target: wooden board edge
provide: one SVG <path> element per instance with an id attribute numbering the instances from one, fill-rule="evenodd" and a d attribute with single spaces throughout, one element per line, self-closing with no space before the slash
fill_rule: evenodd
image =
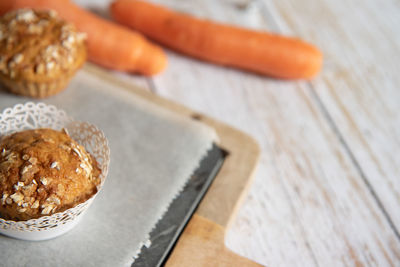
<path id="1" fill-rule="evenodd" d="M 226 267 L 260 267 L 261 265 L 234 253 L 225 247 L 224 242 L 225 229 L 221 226 L 199 215 L 194 214 L 177 243 L 172 253 L 169 257 L 165 265 L 167 267 L 184 267 L 188 266 L 195 267 L 211 266 Z"/>
<path id="2" fill-rule="evenodd" d="M 182 105 L 166 99 L 144 90 L 137 86 L 121 80 L 115 77 L 110 73 L 96 66 L 87 63 L 84 68 L 88 72 L 129 91 L 149 101 L 169 110 L 202 122 L 215 129 L 220 139 L 219 146 L 228 152 L 226 159 L 219 172 L 181 236 L 167 261 L 166 266 L 248 266 L 255 267 L 262 266 L 243 257 L 237 255 L 225 247 L 225 233 L 234 219 L 238 209 L 248 191 L 254 176 L 255 169 L 260 156 L 260 148 L 253 138 L 239 130 L 188 108 Z"/>
<path id="3" fill-rule="evenodd" d="M 260 155 L 260 148 L 254 139 L 246 134 L 227 125 L 205 116 L 202 121 L 208 125 L 212 126 L 216 131 L 221 140 L 220 146 L 228 151 L 228 155 L 225 160 L 218 175 L 202 201 L 196 213 L 220 225 L 226 229 L 230 227 L 231 223 L 235 217 L 238 210 L 249 190 L 251 185 Z"/>

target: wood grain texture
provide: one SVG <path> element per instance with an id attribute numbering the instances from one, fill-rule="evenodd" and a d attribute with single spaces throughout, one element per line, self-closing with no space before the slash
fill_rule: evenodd
<path id="1" fill-rule="evenodd" d="M 90 64 L 86 64 L 85 70 L 120 88 L 122 88 L 164 108 L 202 122 L 214 128 L 219 136 L 219 146 L 226 150 L 228 154 L 217 176 L 214 180 L 200 204 L 189 224 L 181 236 L 177 245 L 174 249 L 172 255 L 167 262 L 167 266 L 260 266 L 250 260 L 237 255 L 225 247 L 224 240 L 226 230 L 231 222 L 235 217 L 238 208 L 247 192 L 252 180 L 254 171 L 258 161 L 260 152 L 258 146 L 252 138 L 238 130 L 189 109 L 183 106 L 159 97 L 144 90 L 116 78 L 103 70 Z"/>
<path id="2" fill-rule="evenodd" d="M 333 127 L 328 115 L 332 116 L 315 93 L 315 83 L 323 83 L 325 72 L 311 84 L 303 82 L 285 83 L 188 59 L 170 52 L 170 68 L 163 74 L 154 79 L 157 90 L 161 95 L 178 101 L 251 133 L 261 145 L 263 154 L 258 174 L 250 195 L 228 235 L 227 242 L 229 247 L 263 264 L 285 266 L 396 266 L 400 260 L 400 245 L 391 224 L 375 197 L 346 145 Z M 301 36 L 307 40 L 313 40 L 314 32 L 309 35 L 294 31 L 290 32 L 282 26 L 284 20 L 279 21 L 278 13 L 269 16 L 270 7 L 262 2 L 258 2 L 256 10 L 252 10 L 252 16 L 260 16 L 248 23 L 251 27 L 269 29 L 279 32 L 283 28 L 283 33 Z M 227 2 L 208 4 L 193 2 L 197 14 L 212 18 L 218 14 L 218 20 L 228 22 L 238 9 Z M 326 62 L 328 68 L 333 65 L 334 56 Z M 315 27 L 310 14 L 309 28 Z M 398 207 L 398 202 L 391 202 L 393 208 Z M 257 26 L 251 25 L 255 21 L 263 23 Z"/>
<path id="3" fill-rule="evenodd" d="M 297 36 L 318 45 L 326 55 L 323 73 L 310 83 L 300 82 L 282 82 L 197 61 L 169 52 L 169 66 L 166 72 L 148 82 L 154 92 L 239 128 L 255 137 L 262 149 L 261 162 L 253 186 L 227 236 L 227 245 L 234 250 L 264 265 L 275 266 L 400 266 L 400 249 L 398 233 L 400 222 L 400 167 L 399 146 L 400 116 L 398 112 L 400 101 L 398 68 L 400 43 L 400 3 L 394 0 L 373 1 L 295 0 L 268 1 L 264 0 L 166 0 L 162 3 L 186 12 L 225 22 Z"/>
<path id="4" fill-rule="evenodd" d="M 228 233 L 227 246 L 265 265 L 299 266 L 336 265 L 354 264 L 358 262 L 367 265 L 370 256 L 383 266 L 397 263 L 400 250 L 395 235 L 340 142 L 323 115 L 313 101 L 313 96 L 306 84 L 298 84 L 297 88 L 290 84 L 273 81 L 266 82 L 262 77 L 228 75 L 226 70 L 208 70 L 201 64 L 189 63 L 178 68 L 189 70 L 185 76 L 187 83 L 180 83 L 170 88 L 159 87 L 161 92 L 172 92 L 171 99 L 181 98 L 184 104 L 200 109 L 199 103 L 205 104 L 202 109 L 205 113 L 226 121 L 249 132 L 258 140 L 263 152 L 257 176 L 249 196 L 235 223 Z M 195 102 L 190 102 L 193 95 L 193 83 L 203 92 L 196 96 Z M 167 85 L 174 82 L 166 79 L 167 75 L 159 78 L 159 84 Z M 371 256 L 364 255 L 367 248 Z M 224 85 L 213 87 L 216 82 Z M 210 79 L 202 79 L 201 73 Z"/>
<path id="5" fill-rule="evenodd" d="M 189 266 L 194 267 L 253 267 L 262 266 L 244 258 L 239 256 L 228 250 L 224 245 L 225 229 L 219 225 L 196 214 L 195 214 L 186 227 L 183 234 L 176 245 L 165 266 L 168 267 L 185 267 Z"/>
<path id="6" fill-rule="evenodd" d="M 217 179 L 215 179 L 195 212 L 203 217 L 212 221 L 224 229 L 229 229 L 233 221 L 236 217 L 239 208 L 247 195 L 254 178 L 254 174 L 260 155 L 260 148 L 253 138 L 231 127 L 206 116 L 195 114 L 191 117 L 196 117 L 202 122 L 214 128 L 220 138 L 219 146 L 224 149 L 229 153 L 226 158 L 224 163 L 219 172 Z"/>
<path id="7" fill-rule="evenodd" d="M 332 1 L 317 1 L 311 0 L 305 1 L 286 0 L 274 2 L 276 17 L 281 17 L 282 27 L 287 32 L 294 32 L 304 35 L 324 48 L 327 63 L 323 75 L 312 83 L 315 92 L 352 153 L 365 179 L 383 206 L 398 232 L 400 225 L 400 210 L 398 206 L 400 202 L 400 157 L 395 155 L 400 149 L 400 115 L 397 111 L 400 104 L 400 92 L 398 88 L 400 84 L 399 68 L 400 56 L 400 6 L 398 1 L 363 1 L 361 7 L 358 1 L 348 1 L 344 4 L 339 4 Z M 312 21 L 318 21 L 318 27 L 313 26 Z M 318 28 L 325 31 L 318 32 Z"/>

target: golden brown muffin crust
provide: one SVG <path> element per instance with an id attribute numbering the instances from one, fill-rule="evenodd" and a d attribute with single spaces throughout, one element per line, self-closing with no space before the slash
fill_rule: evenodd
<path id="1" fill-rule="evenodd" d="M 41 217 L 65 210 L 85 201 L 97 192 L 97 187 L 100 183 L 100 171 L 94 158 L 81 146 L 71 139 L 65 131 L 61 132 L 49 129 L 38 129 L 20 132 L 4 137 L 0 141 L 0 216 L 5 219 L 18 221 Z"/>
<path id="2" fill-rule="evenodd" d="M 77 32 L 74 26 L 65 22 L 57 17 L 55 11 L 43 11 L 27 9 L 13 10 L 0 18 L 0 75 L 8 78 L 17 80 L 22 78 L 26 80 L 38 82 L 45 82 L 56 78 L 72 69 L 75 70 L 86 61 L 85 35 Z"/>

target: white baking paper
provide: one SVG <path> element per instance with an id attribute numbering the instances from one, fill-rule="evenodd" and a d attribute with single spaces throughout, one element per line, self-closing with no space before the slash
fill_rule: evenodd
<path id="1" fill-rule="evenodd" d="M 111 156 L 108 178 L 102 190 L 80 223 L 72 230 L 63 236 L 47 241 L 36 242 L 22 241 L 0 235 L 0 265 L 5 266 L 130 266 L 139 247 L 148 238 L 148 234 L 167 209 L 169 204 L 182 188 L 203 157 L 211 147 L 216 138 L 214 130 L 200 123 L 161 108 L 84 70 L 79 72 L 65 91 L 49 99 L 36 101 L 44 102 L 65 110 L 74 119 L 93 123 L 103 130 L 109 141 Z M 22 103 L 33 100 L 12 95 L 0 90 L 0 110 L 18 103 Z"/>

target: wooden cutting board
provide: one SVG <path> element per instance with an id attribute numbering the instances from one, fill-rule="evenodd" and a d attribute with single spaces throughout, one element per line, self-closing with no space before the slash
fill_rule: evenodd
<path id="1" fill-rule="evenodd" d="M 224 242 L 225 234 L 235 216 L 238 209 L 250 186 L 260 153 L 260 149 L 254 139 L 240 131 L 181 105 L 165 99 L 120 80 L 109 73 L 88 63 L 84 69 L 110 82 L 162 107 L 207 124 L 216 130 L 220 139 L 219 147 L 229 152 L 220 171 L 179 239 L 165 266 L 261 266 L 247 259 L 237 255 L 225 247 Z"/>

